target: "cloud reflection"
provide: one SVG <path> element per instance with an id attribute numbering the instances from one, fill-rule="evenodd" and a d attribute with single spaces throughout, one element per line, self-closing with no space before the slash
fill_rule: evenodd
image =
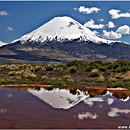
<path id="1" fill-rule="evenodd" d="M 130 109 L 123 109 L 115 108 L 111 108 L 111 110 L 112 111 L 108 112 L 108 116 L 111 117 L 116 117 L 120 115 L 117 113 L 122 113 L 126 114 L 130 113 Z"/>
<path id="2" fill-rule="evenodd" d="M 84 100 L 84 103 L 90 105 L 88 106 L 93 106 L 94 104 L 94 102 L 103 102 L 104 100 L 103 99 L 98 97 L 93 97 L 95 98 L 88 98 Z"/>
<path id="3" fill-rule="evenodd" d="M 114 99 L 112 98 L 108 98 L 107 101 L 108 105 L 111 105 L 114 101 Z"/>
<path id="4" fill-rule="evenodd" d="M 87 112 L 83 114 L 78 114 L 78 117 L 81 121 L 82 120 L 86 118 L 95 119 L 98 117 L 96 113 L 95 114 L 89 113 L 91 112 Z"/>
<path id="5" fill-rule="evenodd" d="M 12 94 L 6 94 L 7 96 L 7 98 L 10 98 L 14 95 Z"/>
<path id="6" fill-rule="evenodd" d="M 7 109 L 0 108 L 0 114 L 5 114 L 7 111 Z"/>

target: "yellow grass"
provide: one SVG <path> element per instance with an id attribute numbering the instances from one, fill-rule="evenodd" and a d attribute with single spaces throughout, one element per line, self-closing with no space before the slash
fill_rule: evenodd
<path id="1" fill-rule="evenodd" d="M 116 82 L 117 80 L 117 79 L 113 77 L 109 77 L 108 80 L 110 82 Z"/>
<path id="2" fill-rule="evenodd" d="M 126 72 L 123 76 L 123 79 L 126 80 L 130 80 L 130 71 Z"/>
<path id="3" fill-rule="evenodd" d="M 99 83 L 100 82 L 103 82 L 105 79 L 103 75 L 100 75 L 98 78 Z"/>

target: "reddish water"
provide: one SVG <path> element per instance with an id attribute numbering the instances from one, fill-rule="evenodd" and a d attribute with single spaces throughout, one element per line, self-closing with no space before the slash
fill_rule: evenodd
<path id="1" fill-rule="evenodd" d="M 112 97 L 112 93 L 104 91 L 98 90 L 100 91 L 94 90 L 96 91 L 83 92 L 76 90 L 55 89 L 49 90 L 42 88 L 33 89 L 21 90 L 5 88 L 0 88 L 0 128 L 3 129 L 9 128 L 8 129 L 14 128 L 15 129 L 19 128 L 23 129 L 27 128 L 34 129 L 41 129 L 39 128 L 48 129 L 54 128 L 58 129 L 63 128 L 61 129 L 84 128 L 94 128 L 103 129 L 107 128 L 116 129 L 120 125 L 129 125 L 130 119 L 130 101 L 128 95 L 130 92 L 124 93 L 126 92 L 114 92 Z M 124 101 L 116 98 L 124 99 Z"/>

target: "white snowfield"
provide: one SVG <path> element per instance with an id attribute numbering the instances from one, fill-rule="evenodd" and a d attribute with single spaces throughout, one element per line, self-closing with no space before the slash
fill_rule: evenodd
<path id="1" fill-rule="evenodd" d="M 101 38 L 97 36 L 89 29 L 82 25 L 78 22 L 71 18 L 66 16 L 62 17 L 56 17 L 51 20 L 37 29 L 28 34 L 27 34 L 23 36 L 19 39 L 16 40 L 11 43 L 13 43 L 17 41 L 19 41 L 23 44 L 27 42 L 34 42 L 45 43 L 47 41 L 54 41 L 63 42 L 67 40 L 71 41 L 69 40 L 79 39 L 79 41 L 92 41 L 92 42 L 100 44 L 101 43 L 105 43 L 109 44 L 115 42 L 113 41 L 107 40 L 103 38 Z"/>

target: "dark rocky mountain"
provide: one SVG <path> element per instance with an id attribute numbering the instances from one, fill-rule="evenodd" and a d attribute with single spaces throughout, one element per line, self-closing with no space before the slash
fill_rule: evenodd
<path id="1" fill-rule="evenodd" d="M 39 28 L 28 34 L 27 34 L 7 45 L 0 47 L 0 62 L 3 63 L 38 63 L 36 64 L 43 63 L 48 63 L 52 64 L 65 63 L 69 61 L 76 60 L 80 60 L 86 62 L 97 60 L 108 61 L 113 62 L 117 60 L 129 60 L 130 58 L 130 45 L 121 42 L 117 42 L 111 41 L 101 38 L 97 36 L 90 30 L 71 18 L 67 17 L 58 17 L 53 19 Z"/>

